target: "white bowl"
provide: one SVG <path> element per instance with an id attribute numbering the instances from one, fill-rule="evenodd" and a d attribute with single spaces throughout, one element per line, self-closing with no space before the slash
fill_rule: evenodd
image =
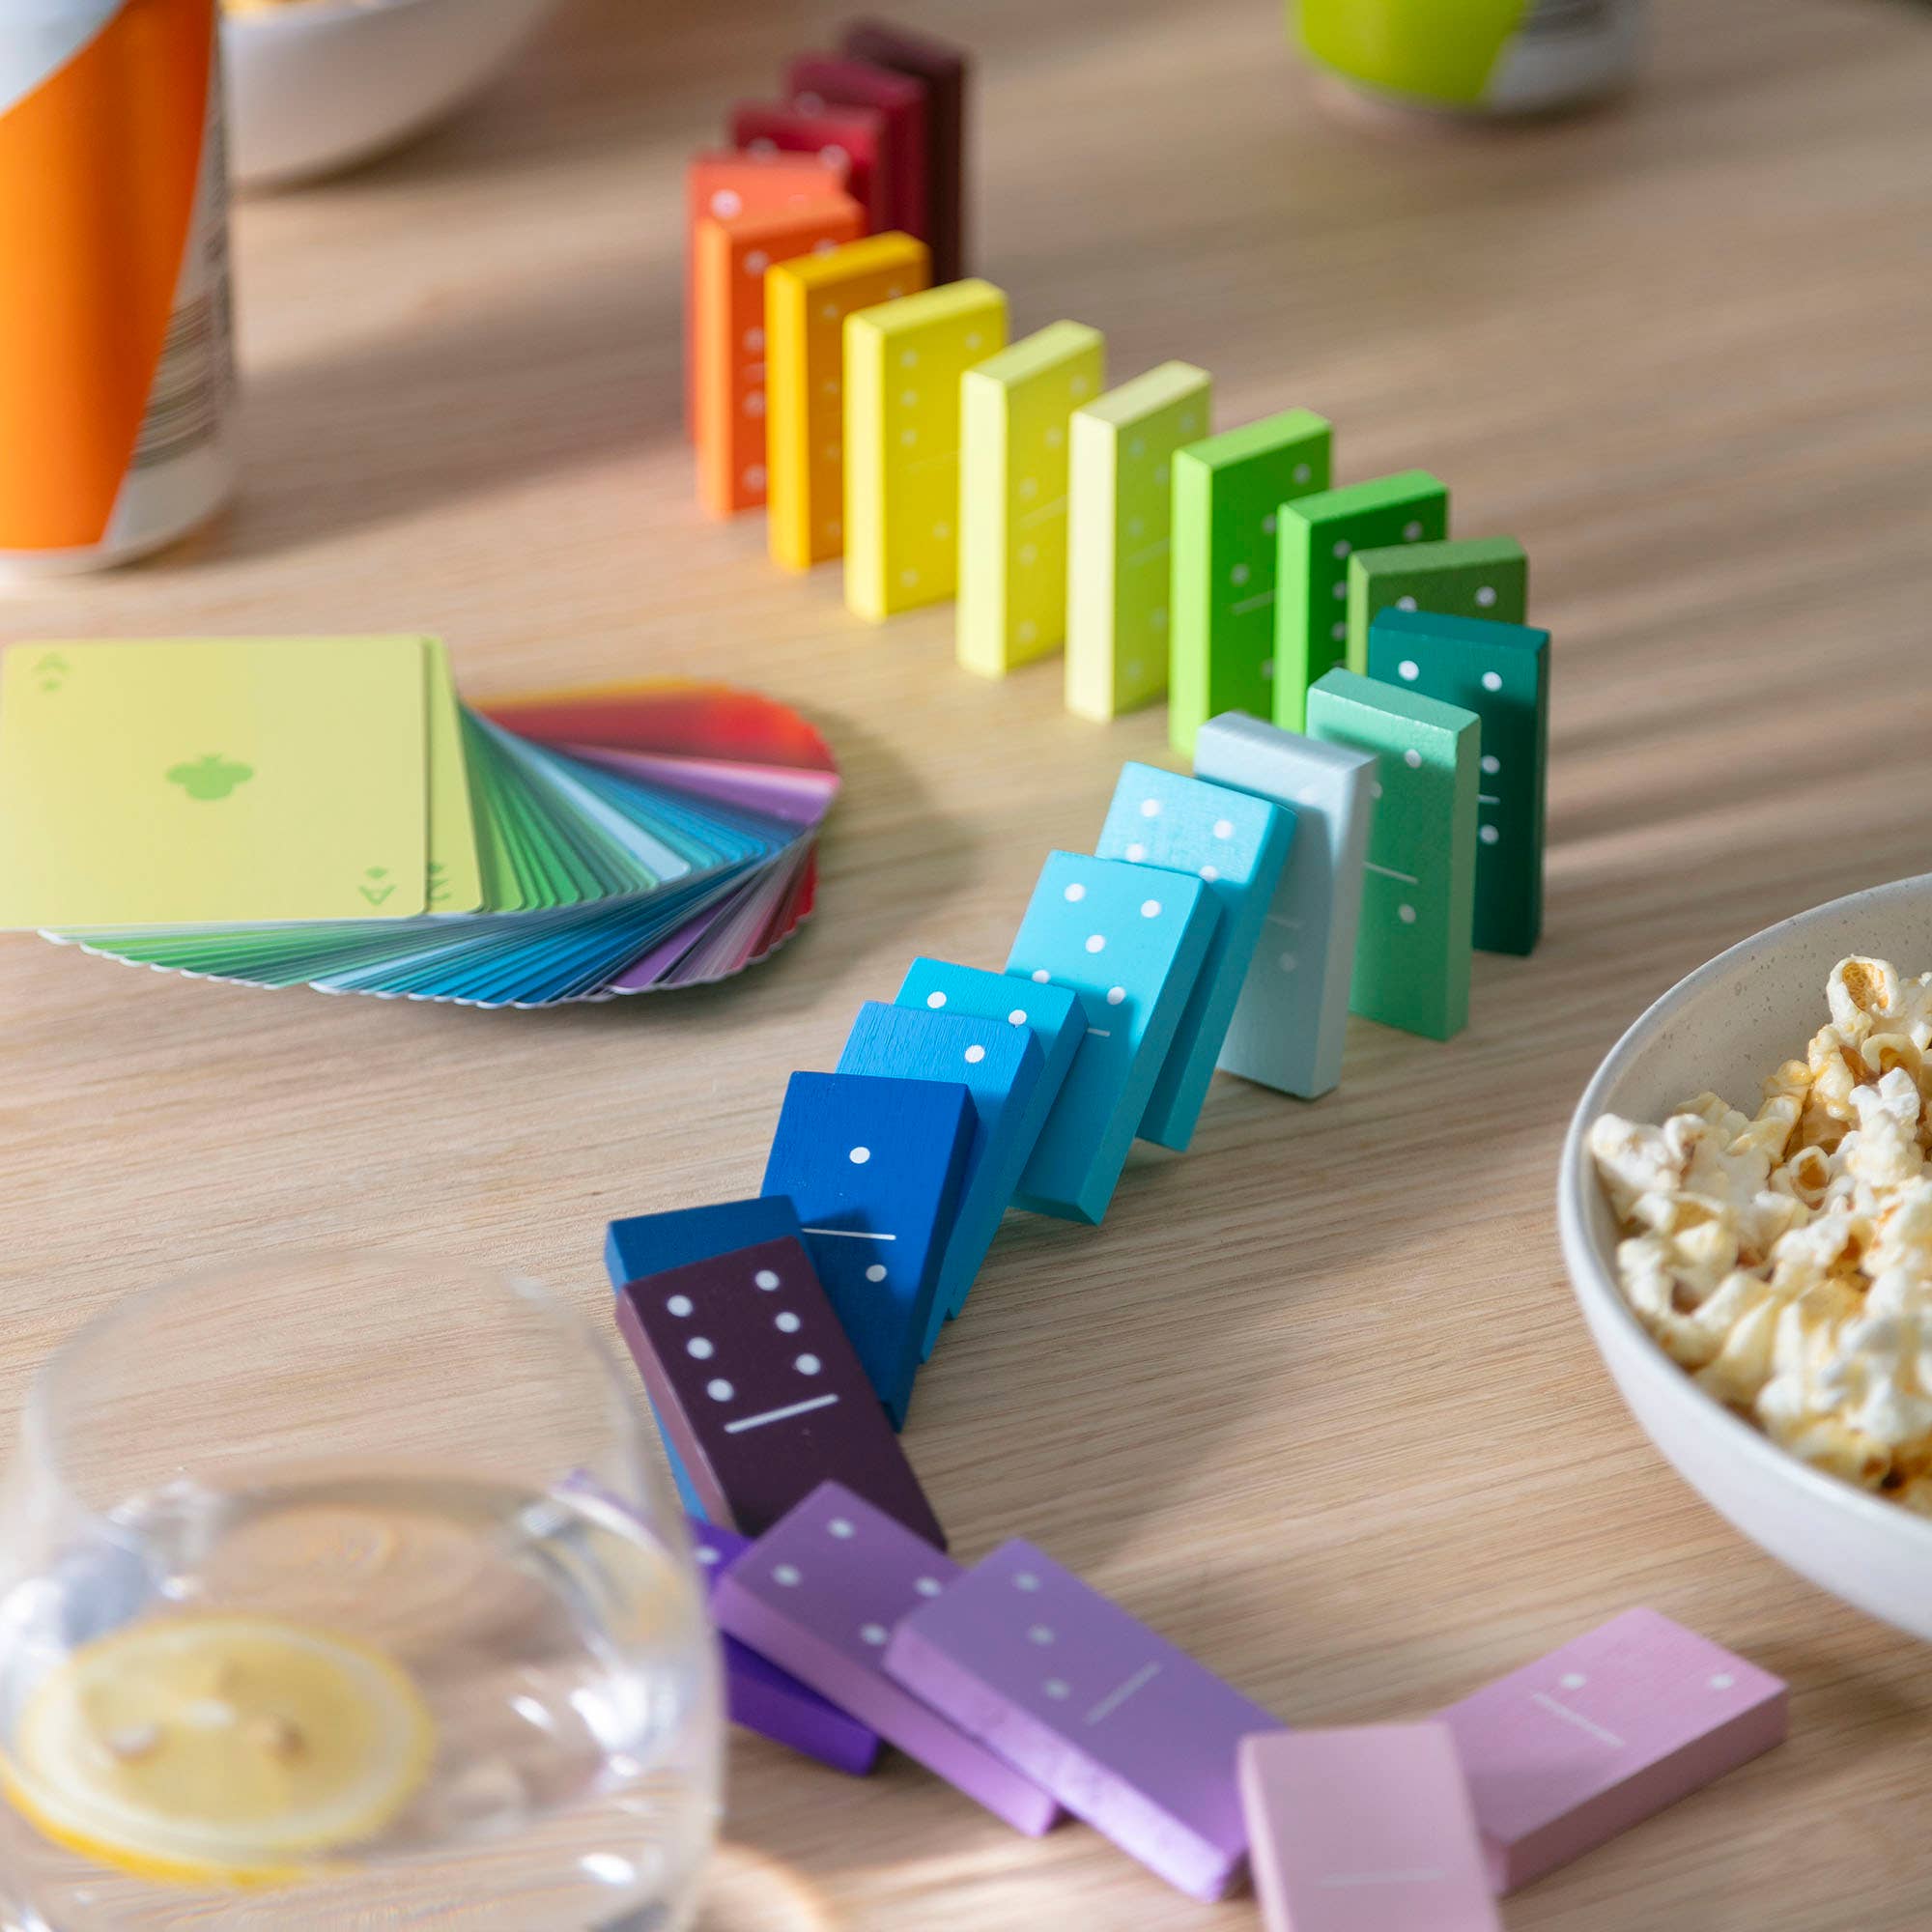
<path id="1" fill-rule="evenodd" d="M 1824 989 L 1832 966 L 1853 953 L 1888 958 L 1912 975 L 1932 967 L 1932 874 L 1870 889 L 1812 909 L 1731 948 L 1678 983 L 1634 1023 L 1605 1060 L 1583 1094 L 1565 1141 L 1558 1189 L 1558 1214 L 1565 1262 L 1594 1340 L 1634 1418 L 1681 1476 L 1736 1527 L 1783 1563 L 1842 1600 L 1922 1638 L 1932 1639 L 1932 1519 L 1912 1514 L 1804 1464 L 1699 1389 L 1645 1332 L 1622 1297 L 1614 1270 L 1616 1226 L 1586 1150 L 1587 1128 L 1605 1110 L 1642 1122 L 1660 1122 L 1674 1105 L 1705 1088 L 1754 1113 L 1763 1077 L 1801 1049 L 1828 1017 Z"/>
<path id="2" fill-rule="evenodd" d="M 553 0 L 294 0 L 294 4 L 223 17 L 234 178 L 244 185 L 270 185 L 308 179 L 364 160 L 430 128 L 501 68 L 553 4 Z"/>

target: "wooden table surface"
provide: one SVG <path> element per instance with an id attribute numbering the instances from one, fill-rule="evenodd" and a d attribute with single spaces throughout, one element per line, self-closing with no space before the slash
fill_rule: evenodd
<path id="1" fill-rule="evenodd" d="M 1548 939 L 1532 960 L 1478 956 L 1472 1026 L 1446 1047 L 1352 1021 L 1344 1088 L 1314 1107 L 1223 1078 L 1187 1157 L 1140 1148 L 1103 1230 L 1016 1217 L 922 1383 L 906 1442 L 964 1556 L 1029 1535 L 1293 1722 L 1354 1722 L 1423 1713 L 1634 1603 L 1653 1604 L 1787 1676 L 1795 1690 L 1789 1746 L 1507 1903 L 1510 1932 L 1884 1932 L 1932 1921 L 1932 1861 L 1918 1810 L 1932 1741 L 1932 1655 L 1794 1579 L 1729 1530 L 1673 1477 L 1624 1414 L 1570 1302 L 1551 1223 L 1558 1134 L 1593 1064 L 1641 1005 L 1722 945 L 1808 903 L 1927 866 L 1926 757 L 1932 19 L 1887 0 L 1675 0 L 1643 89 L 1616 110 L 1516 132 L 1450 134 L 1329 114 L 1288 52 L 1272 0 L 937 0 L 912 12 L 981 49 L 977 266 L 1010 291 L 1016 330 L 1073 316 L 1106 329 L 1117 377 L 1179 355 L 1213 371 L 1222 424 L 1302 404 L 1335 419 L 1341 480 L 1421 464 L 1451 482 L 1461 532 L 1517 532 L 1533 556 L 1535 615 L 1556 635 Z M 858 1002 L 890 995 L 915 951 L 998 965 L 1048 846 L 1089 848 L 1121 761 L 1167 754 L 1158 712 L 1097 727 L 1063 711 L 1057 662 L 989 685 L 952 668 L 950 607 L 867 629 L 843 614 L 836 569 L 800 580 L 766 564 L 760 521 L 703 522 L 677 428 L 680 158 L 835 17 L 822 5 L 570 0 L 520 70 L 464 119 L 404 156 L 328 185 L 237 210 L 246 479 L 226 521 L 161 562 L 14 601 L 10 636 L 432 630 L 448 636 L 469 693 L 668 671 L 743 680 L 818 720 L 846 768 L 816 921 L 777 959 L 726 987 L 542 1015 L 482 1013 L 190 983 L 11 937 L 0 949 L 6 1310 L 0 1399 L 10 1413 L 47 1349 L 124 1292 L 203 1263 L 327 1238 L 444 1249 L 534 1270 L 602 1316 L 607 1218 L 753 1191 L 787 1070 L 830 1065 Z M 861 1786 L 741 1739 L 707 1932 L 1251 1929 L 1253 1904 L 1193 1905 L 1082 1827 L 1026 1843 L 902 1760 Z"/>

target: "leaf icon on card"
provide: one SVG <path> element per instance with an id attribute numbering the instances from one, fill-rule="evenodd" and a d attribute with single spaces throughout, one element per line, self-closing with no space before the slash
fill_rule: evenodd
<path id="1" fill-rule="evenodd" d="M 205 801 L 217 801 L 225 798 L 254 775 L 252 767 L 210 753 L 195 761 L 180 763 L 165 774 L 168 782 L 182 786 L 190 798 Z"/>
<path id="2" fill-rule="evenodd" d="M 395 890 L 393 883 L 365 884 L 358 887 L 358 891 L 372 906 L 380 906 Z M 364 873 L 365 878 L 372 881 L 384 881 L 388 879 L 388 868 L 380 867 L 371 867 Z"/>

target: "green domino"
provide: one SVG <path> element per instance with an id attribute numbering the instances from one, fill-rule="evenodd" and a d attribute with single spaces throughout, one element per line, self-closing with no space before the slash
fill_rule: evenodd
<path id="1" fill-rule="evenodd" d="M 1376 616 L 1368 636 L 1369 677 L 1474 712 L 1481 722 L 1473 939 L 1479 950 L 1527 955 L 1539 940 L 1542 919 L 1548 720 L 1548 632 L 1520 624 L 1387 609 Z"/>
<path id="2" fill-rule="evenodd" d="M 1278 516 L 1285 501 L 1328 490 L 1333 429 L 1324 417 L 1295 409 L 1179 449 L 1173 463 L 1172 563 L 1169 736 L 1175 751 L 1191 756 L 1197 730 L 1210 718 L 1232 709 L 1266 718 L 1272 705 Z"/>
<path id="3" fill-rule="evenodd" d="M 1273 722 L 1282 729 L 1303 730 L 1307 693 L 1326 671 L 1344 663 L 1349 636 L 1349 561 L 1355 551 L 1435 542 L 1447 536 L 1448 494 L 1444 484 L 1425 470 L 1409 471 L 1311 496 L 1284 505 L 1279 525 L 1278 596 L 1274 615 Z"/>
<path id="4" fill-rule="evenodd" d="M 1376 615 L 1383 610 L 1418 611 L 1521 625 L 1527 618 L 1527 559 L 1520 545 L 1509 537 L 1399 545 L 1376 550 L 1355 550 L 1348 560 L 1347 668 L 1369 675 L 1369 634 Z"/>
<path id="5" fill-rule="evenodd" d="M 1376 754 L 1378 764 L 1350 1009 L 1369 1019 L 1432 1038 L 1446 1039 L 1466 1025 L 1470 986 L 1481 723 L 1475 712 L 1343 669 L 1327 671 L 1307 695 L 1307 728 L 1311 738 Z"/>

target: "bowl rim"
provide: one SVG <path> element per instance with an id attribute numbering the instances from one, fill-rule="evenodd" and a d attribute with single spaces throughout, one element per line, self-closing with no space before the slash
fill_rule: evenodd
<path id="1" fill-rule="evenodd" d="M 1696 1408 L 1701 1423 L 1719 1430 L 1731 1448 L 1770 1481 L 1813 1502 L 1845 1511 L 1876 1533 L 1917 1545 L 1925 1561 L 1932 1564 L 1932 1518 L 1915 1514 L 1806 1463 L 1703 1389 L 1666 1354 L 1632 1310 L 1591 1225 L 1591 1209 L 1602 1197 L 1586 1143 L 1590 1126 L 1605 1110 L 1604 1097 L 1655 1032 L 1708 988 L 1752 957 L 1852 907 L 1932 892 L 1932 872 L 1863 889 L 1828 900 L 1765 927 L 1720 952 L 1671 986 L 1630 1024 L 1601 1062 L 1582 1092 L 1566 1132 L 1558 1176 L 1557 1208 L 1560 1242 L 1572 1288 L 1587 1321 L 1594 1311 L 1605 1315 L 1637 1345 L 1630 1353 L 1631 1368 L 1667 1402 Z M 1614 1380 L 1618 1371 L 1605 1359 Z"/>

